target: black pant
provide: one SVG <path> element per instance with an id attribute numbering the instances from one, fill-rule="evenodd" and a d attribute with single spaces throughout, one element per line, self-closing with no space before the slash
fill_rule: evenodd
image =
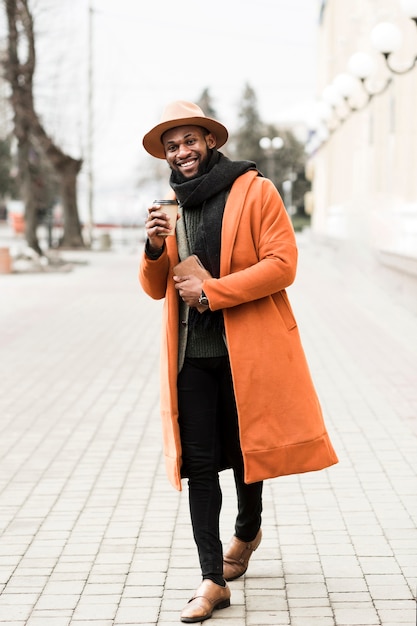
<path id="1" fill-rule="evenodd" d="M 262 482 L 245 484 L 243 478 L 243 462 L 239 439 L 237 414 L 229 361 L 227 356 L 215 358 L 186 358 L 183 368 L 178 377 L 179 420 L 183 458 L 183 475 L 188 477 L 190 510 L 193 532 L 198 551 L 203 576 L 211 575 L 223 575 L 223 555 L 219 529 L 219 519 L 222 502 L 222 494 L 219 482 L 219 471 L 227 467 L 233 468 L 237 494 L 238 509 L 235 527 L 235 535 L 243 541 L 253 541 L 261 525 L 262 499 Z"/>

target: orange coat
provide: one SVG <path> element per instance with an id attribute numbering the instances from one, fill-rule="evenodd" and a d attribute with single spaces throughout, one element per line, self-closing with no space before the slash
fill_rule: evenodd
<path id="1" fill-rule="evenodd" d="M 225 206 L 222 228 L 220 278 L 205 280 L 203 286 L 212 310 L 222 309 L 238 413 L 241 445 L 245 470 L 245 481 L 249 483 L 279 476 L 322 469 L 338 462 L 326 430 L 319 402 L 311 378 L 294 317 L 285 290 L 295 279 L 297 252 L 294 232 L 281 198 L 272 183 L 250 171 L 238 178 L 232 187 Z M 167 237 L 166 249 L 158 260 L 150 260 L 143 254 L 138 277 L 145 292 L 155 299 L 164 299 L 161 352 L 161 411 L 164 448 L 168 478 L 176 488 L 181 489 L 181 446 L 178 422 L 177 383 L 178 365 L 178 295 L 172 279 L 172 267 L 179 261 L 175 237 Z"/>

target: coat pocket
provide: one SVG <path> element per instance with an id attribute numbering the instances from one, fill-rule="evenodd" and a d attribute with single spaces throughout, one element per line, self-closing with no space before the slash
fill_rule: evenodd
<path id="1" fill-rule="evenodd" d="M 288 297 L 285 290 L 283 290 L 274 295 L 274 301 L 276 305 L 282 319 L 288 331 L 297 327 L 297 323 L 294 316 Z"/>

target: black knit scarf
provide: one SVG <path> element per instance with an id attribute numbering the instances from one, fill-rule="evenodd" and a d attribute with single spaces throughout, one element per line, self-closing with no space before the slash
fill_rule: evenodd
<path id="1" fill-rule="evenodd" d="M 191 179 L 186 179 L 178 172 L 172 171 L 170 179 L 170 186 L 174 191 L 184 211 L 202 208 L 202 215 L 195 242 L 193 253 L 197 254 L 203 264 L 216 279 L 220 276 L 220 253 L 222 220 L 227 194 L 235 180 L 247 171 L 256 170 L 256 163 L 249 161 L 232 161 L 214 148 L 197 176 Z M 204 323 L 218 325 L 221 316 L 209 311 L 203 315 L 195 314 L 197 310 L 191 309 L 189 321 L 190 326 L 204 319 Z"/>

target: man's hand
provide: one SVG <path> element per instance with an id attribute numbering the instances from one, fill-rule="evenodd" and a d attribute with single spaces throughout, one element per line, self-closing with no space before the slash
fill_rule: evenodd
<path id="1" fill-rule="evenodd" d="M 203 283 L 200 279 L 195 276 L 189 275 L 191 276 L 178 277 L 180 276 L 174 276 L 175 287 L 178 291 L 180 296 L 185 303 L 190 307 L 195 307 L 200 306 L 198 301 L 202 291 L 202 287 Z"/>
<path id="2" fill-rule="evenodd" d="M 168 216 L 164 212 L 160 210 L 160 205 L 154 205 L 148 209 L 148 217 L 145 226 L 146 233 L 149 243 L 150 250 L 159 250 L 163 247 L 166 236 L 170 233 L 170 225 Z"/>

